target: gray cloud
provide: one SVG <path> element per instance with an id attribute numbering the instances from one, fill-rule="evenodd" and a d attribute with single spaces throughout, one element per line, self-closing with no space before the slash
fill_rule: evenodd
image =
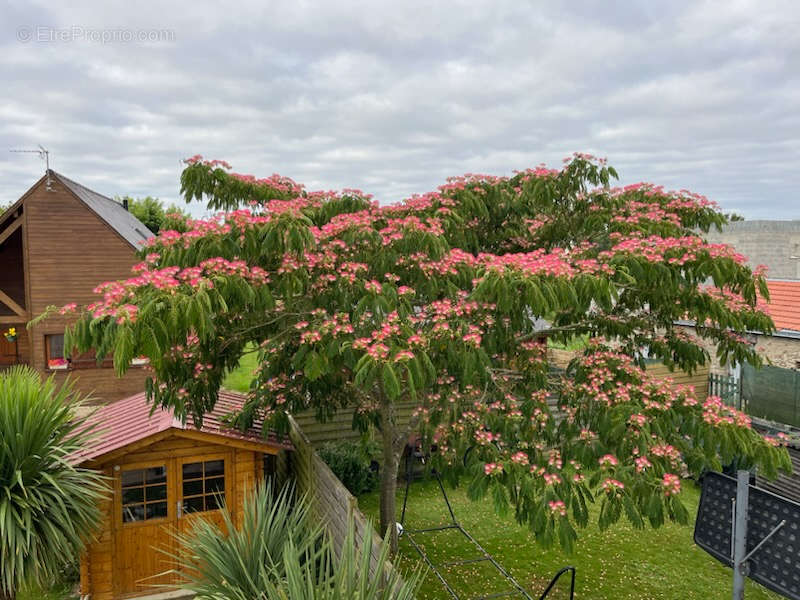
<path id="1" fill-rule="evenodd" d="M 800 8 L 793 2 L 670 3 L 632 2 L 574 2 L 562 7 L 514 2 L 444 3 L 297 2 L 209 4 L 12 2 L 3 4 L 0 35 L 0 141 L 0 202 L 16 199 L 43 171 L 34 157 L 4 153 L 6 148 L 48 146 L 56 169 L 107 194 L 153 195 L 177 200 L 181 158 L 197 153 L 230 161 L 238 171 L 262 175 L 280 172 L 315 188 L 361 187 L 386 203 L 435 188 L 448 176 L 472 171 L 504 174 L 543 162 L 556 166 L 572 151 L 586 151 L 608 157 L 627 183 L 644 180 L 699 192 L 750 218 L 800 218 L 798 160 L 800 156 L 800 36 Z M 58 42 L 36 41 L 37 27 L 94 30 L 166 30 L 174 35 L 173 41 L 99 43 L 84 39 Z M 25 44 L 17 38 L 23 26 L 35 36 Z"/>

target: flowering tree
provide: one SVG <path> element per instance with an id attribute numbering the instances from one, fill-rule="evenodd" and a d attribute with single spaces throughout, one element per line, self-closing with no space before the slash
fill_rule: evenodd
<path id="1" fill-rule="evenodd" d="M 100 300 L 80 310 L 82 316 L 68 334 L 67 345 L 81 351 L 94 347 L 99 358 L 112 353 L 117 371 L 123 372 L 135 356 L 146 355 L 155 374 L 147 389 L 151 400 L 197 422 L 214 406 L 222 379 L 247 351 L 260 354 L 247 405 L 234 421 L 242 426 L 258 416 L 284 427 L 289 413 L 311 408 L 322 421 L 343 408 L 354 408 L 354 428 L 376 427 L 382 440 L 381 529 L 394 531 L 396 478 L 401 453 L 411 431 L 420 431 L 435 445 L 448 477 L 467 477 L 472 498 L 490 494 L 501 512 L 510 505 L 545 544 L 557 539 L 568 549 L 588 519 L 587 502 L 601 498 L 600 525 L 610 525 L 624 514 L 635 526 L 687 519 L 678 496 L 681 474 L 696 474 L 734 460 L 761 467 L 768 476 L 789 465 L 786 453 L 751 429 L 746 416 L 711 399 L 649 380 L 641 368 L 645 354 L 689 371 L 710 359 L 701 345 L 672 325 L 677 319 L 693 319 L 701 336 L 713 341 L 722 360 L 759 362 L 741 335 L 747 330 L 772 331 L 772 322 L 757 306 L 757 290 L 766 295 L 763 275 L 753 272 L 729 246 L 709 244 L 699 234 L 728 220 L 704 197 L 645 184 L 611 189 L 615 171 L 602 160 L 575 154 L 559 171 L 540 166 L 508 177 L 470 175 L 451 179 L 436 191 L 382 207 L 361 191 L 309 192 L 288 178 L 275 175 L 264 179 L 235 174 L 225 162 L 190 158 L 180 180 L 186 200 L 203 199 L 220 215 L 208 220 L 188 220 L 150 241 L 132 279 L 99 285 Z M 542 336 L 564 341 L 583 335 L 595 339 L 563 378 L 550 375 Z M 400 420 L 397 406 L 408 401 L 418 406 L 409 424 Z"/>

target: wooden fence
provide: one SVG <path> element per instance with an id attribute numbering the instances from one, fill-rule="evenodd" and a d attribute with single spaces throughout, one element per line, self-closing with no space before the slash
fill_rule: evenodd
<path id="1" fill-rule="evenodd" d="M 669 367 L 661 363 L 654 362 L 646 365 L 646 369 L 648 374 L 660 379 L 667 378 L 672 380 L 673 386 L 690 385 L 694 387 L 696 392 L 700 397 L 707 392 L 709 375 L 710 370 L 708 366 L 699 367 L 696 371 L 691 374 L 682 370 L 670 371 Z M 570 361 L 576 357 L 578 353 L 574 351 L 549 348 L 548 351 L 548 361 L 550 365 L 558 369 L 564 369 L 569 365 Z"/>
<path id="2" fill-rule="evenodd" d="M 314 410 L 304 411 L 295 415 L 294 418 L 297 424 L 312 445 L 317 446 L 322 443 L 329 441 L 354 440 L 360 437 L 360 432 L 352 428 L 353 414 L 353 409 L 345 409 L 337 412 L 332 419 L 324 423 L 317 422 Z M 398 405 L 397 409 L 400 425 L 406 425 L 416 405 L 412 402 L 406 402 Z"/>
<path id="3" fill-rule="evenodd" d="M 737 408 L 739 410 L 743 410 L 743 406 L 739 379 L 734 376 L 710 373 L 709 376 L 708 391 L 709 395 L 717 396 L 721 398 L 726 405 Z"/>
<path id="4" fill-rule="evenodd" d="M 326 528 L 334 543 L 338 554 L 346 537 L 349 522 L 352 518 L 355 528 L 354 537 L 359 549 L 366 536 L 372 536 L 372 560 L 370 566 L 370 577 L 376 577 L 377 562 L 384 542 L 358 507 L 357 499 L 350 493 L 317 454 L 296 420 L 291 418 L 289 437 L 294 445 L 294 450 L 291 454 L 291 470 L 295 478 L 298 492 L 310 498 L 314 515 Z M 395 569 L 391 562 L 387 562 L 384 575 L 391 573 Z"/>

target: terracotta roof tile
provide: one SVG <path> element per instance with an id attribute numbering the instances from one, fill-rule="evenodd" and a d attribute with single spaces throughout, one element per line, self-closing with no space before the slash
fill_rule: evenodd
<path id="1" fill-rule="evenodd" d="M 225 416 L 243 406 L 246 397 L 241 394 L 221 389 L 216 406 L 212 412 L 205 415 L 202 428 L 196 429 L 190 419 L 185 425 L 167 410 L 159 409 L 152 413 L 144 392 L 117 401 L 99 408 L 90 419 L 96 428 L 97 436 L 90 445 L 78 455 L 71 457 L 77 462 L 90 461 L 156 434 L 171 430 L 193 430 L 220 436 L 230 439 L 240 440 L 287 448 L 291 448 L 290 442 L 269 431 L 266 437 L 262 434 L 262 422 L 257 422 L 248 430 L 244 432 L 232 429 L 224 424 Z"/>
<path id="2" fill-rule="evenodd" d="M 776 280 L 768 280 L 767 284 L 770 292 L 770 299 L 767 309 L 778 330 L 787 330 L 800 331 L 800 281 Z"/>

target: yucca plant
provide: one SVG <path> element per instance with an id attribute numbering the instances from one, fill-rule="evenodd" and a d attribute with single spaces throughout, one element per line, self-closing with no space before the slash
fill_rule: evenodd
<path id="1" fill-rule="evenodd" d="M 284 553 L 284 577 L 274 582 L 268 582 L 268 591 L 264 597 L 276 600 L 413 600 L 421 580 L 421 571 L 413 571 L 404 581 L 396 571 L 387 572 L 390 544 L 385 539 L 376 564 L 375 573 L 382 573 L 383 577 L 373 577 L 370 570 L 373 543 L 372 536 L 365 536 L 360 549 L 356 547 L 353 523 L 351 519 L 346 538 L 342 547 L 340 559 L 336 559 L 330 541 L 326 539 L 326 550 L 323 563 L 317 565 L 303 560 L 302 553 L 298 553 L 291 543 Z"/>
<path id="2" fill-rule="evenodd" d="M 356 548 L 353 523 L 338 558 L 330 539 L 319 525 L 314 524 L 306 498 L 295 499 L 292 486 L 286 486 L 276 495 L 270 483 L 259 486 L 245 501 L 241 526 L 236 528 L 228 508 L 223 508 L 224 531 L 211 522 L 199 520 L 190 532 L 176 535 L 182 551 L 175 557 L 179 565 L 177 570 L 185 588 L 194 592 L 200 600 L 412 600 L 420 580 L 419 573 L 414 573 L 407 582 L 394 573 L 374 580 L 370 575 L 372 541 L 369 535 L 360 549 Z M 388 545 L 384 545 L 377 567 L 377 572 L 384 573 L 388 560 Z"/>
<path id="3" fill-rule="evenodd" d="M 89 442 L 92 434 L 85 417 L 76 416 L 74 408 L 82 403 L 74 393 L 70 382 L 58 387 L 52 378 L 43 381 L 37 373 L 26 367 L 15 367 L 0 375 L 0 599 L 12 600 L 24 585 L 30 583 L 45 585 L 54 580 L 65 565 L 77 557 L 99 521 L 98 501 L 108 492 L 105 480 L 98 472 L 74 466 L 69 457 Z"/>

